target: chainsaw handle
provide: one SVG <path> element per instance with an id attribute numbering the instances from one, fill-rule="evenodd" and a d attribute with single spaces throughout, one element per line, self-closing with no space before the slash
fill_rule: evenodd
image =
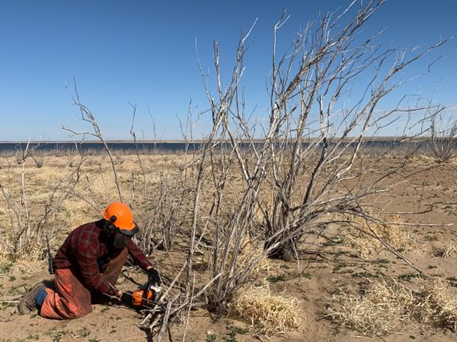
<path id="1" fill-rule="evenodd" d="M 154 284 L 155 278 L 148 276 L 148 281 L 144 284 L 141 286 L 141 290 L 143 290 L 143 300 L 147 300 L 147 294 L 152 290 L 154 294 L 156 294 L 161 291 L 161 289 L 160 284 Z"/>

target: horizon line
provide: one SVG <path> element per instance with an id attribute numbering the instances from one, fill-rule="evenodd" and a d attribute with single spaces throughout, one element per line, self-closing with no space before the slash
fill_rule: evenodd
<path id="1" fill-rule="evenodd" d="M 166 140 L 137 140 L 136 142 L 132 139 L 116 139 L 114 140 L 104 140 L 105 143 L 112 144 L 122 143 L 151 144 L 156 144 L 193 143 L 202 143 L 207 141 L 203 139 L 185 140 L 174 139 Z M 67 140 L 6 140 L 4 141 L 0 141 L 0 144 L 24 144 L 28 143 L 33 144 L 52 144 L 65 143 L 82 144 L 86 143 L 95 144 L 103 144 L 103 142 L 99 140 L 83 140 L 79 141 Z M 408 139 L 419 141 L 429 140 L 432 136 L 413 137 L 415 136 L 367 136 L 362 139 L 365 141 L 398 141 Z M 246 139 L 241 142 L 249 142 L 260 143 L 265 141 L 265 139 Z M 344 141 L 358 140 L 358 137 L 347 137 L 342 139 Z M 303 143 L 310 140 L 316 140 L 320 138 L 316 137 L 311 139 L 310 138 L 304 139 Z M 230 142 L 230 139 L 226 139 L 225 142 Z"/>

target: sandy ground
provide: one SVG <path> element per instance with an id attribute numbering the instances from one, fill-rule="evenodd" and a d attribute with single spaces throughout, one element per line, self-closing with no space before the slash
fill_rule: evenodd
<path id="1" fill-rule="evenodd" d="M 420 286 L 425 280 L 417 277 L 415 271 L 402 260 L 381 247 L 372 255 L 362 257 L 357 249 L 341 242 L 339 228 L 333 227 L 304 246 L 298 262 L 271 261 L 273 271 L 268 276 L 270 287 L 274 293 L 291 295 L 299 300 L 303 322 L 299 329 L 272 336 L 257 335 L 255 327 L 231 316 L 214 319 L 206 310 L 200 309 L 192 312 L 185 342 L 231 341 L 289 341 L 384 341 L 395 342 L 418 341 L 457 341 L 457 336 L 454 332 L 421 324 L 415 321 L 406 321 L 397 333 L 381 337 L 365 337 L 328 319 L 327 307 L 336 307 L 342 292 L 355 294 L 368 287 L 374 282 L 394 279 L 412 288 Z M 437 277 L 447 284 L 451 294 L 457 284 L 452 279 L 457 276 L 457 250 L 445 258 L 440 256 L 441 252 L 453 244 L 457 247 L 457 184 L 457 165 L 452 162 L 427 171 L 420 172 L 403 183 L 393 188 L 389 196 L 384 199 L 386 211 L 403 212 L 401 219 L 409 224 L 403 227 L 412 238 L 410 247 L 400 251 L 404 256 L 430 277 Z M 0 270 L 0 296 L 2 308 L 0 312 L 0 342 L 12 341 L 85 341 L 89 342 L 116 341 L 152 341 L 151 335 L 137 327 L 142 315 L 120 305 L 94 305 L 92 313 L 80 319 L 65 321 L 58 321 L 43 319 L 35 313 L 31 316 L 21 316 L 16 313 L 17 299 L 39 281 L 52 278 L 47 272 L 47 261 L 32 261 L 23 260 L 8 264 L 4 264 Z M 417 158 L 408 162 L 406 173 L 429 167 L 433 161 L 427 158 Z M 171 328 L 171 335 L 164 340 L 182 341 L 183 324 L 175 323 Z M 162 261 L 164 270 L 169 257 L 162 251 L 158 251 L 153 257 L 160 270 Z M 123 276 L 119 282 L 122 289 L 134 289 L 135 285 Z M 382 164 L 371 165 L 374 174 L 388 168 L 390 160 Z M 422 214 L 410 215 L 406 212 L 423 210 L 432 204 L 434 209 Z M 130 275 L 141 283 L 145 275 L 131 270 Z M 247 330 L 236 334 L 238 328 Z"/>

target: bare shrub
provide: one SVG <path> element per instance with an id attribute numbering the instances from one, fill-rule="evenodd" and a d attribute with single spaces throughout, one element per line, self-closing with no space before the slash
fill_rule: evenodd
<path id="1" fill-rule="evenodd" d="M 98 139 L 102 144 L 109 158 L 115 180 L 115 184 L 117 188 L 119 200 L 123 203 L 123 197 L 117 172 L 116 163 L 114 157 L 105 140 L 102 134 L 100 127 L 97 122 L 95 116 L 89 108 L 80 101 L 80 97 L 77 88 L 76 84 L 76 80 L 74 80 L 74 89 L 75 95 L 73 98 L 74 103 L 78 108 L 80 112 L 81 119 L 85 122 L 89 123 L 92 127 L 92 131 L 78 132 L 62 124 L 62 129 L 69 132 L 74 136 L 80 136 L 84 137 L 87 135 L 92 136 Z"/>
<path id="2" fill-rule="evenodd" d="M 159 164 L 154 165 L 154 169 L 148 172 L 143 179 L 143 186 L 139 186 L 143 193 L 143 198 L 147 199 L 148 205 L 139 209 L 138 214 L 144 228 L 140 236 L 141 241 L 140 246 L 146 251 L 151 252 L 156 248 L 161 248 L 170 251 L 179 236 L 189 236 L 189 230 L 183 228 L 187 228 L 190 223 L 190 219 L 192 206 L 192 175 L 180 167 L 179 165 L 184 163 L 187 158 L 184 156 L 178 156 L 168 161 L 161 160 Z M 174 165 L 178 163 L 178 168 Z"/>
<path id="3" fill-rule="evenodd" d="M 242 244 L 246 237 L 264 242 L 264 255 L 289 261 L 296 257 L 304 238 L 317 229 L 322 229 L 334 223 L 334 215 L 355 215 L 371 222 L 379 221 L 365 207 L 373 205 L 373 199 L 393 186 L 390 177 L 399 173 L 405 163 L 394 166 L 368 183 L 362 181 L 367 160 L 360 152 L 369 133 L 373 137 L 382 133 L 383 129 L 404 116 L 407 123 L 402 132 L 415 132 L 413 136 L 421 136 L 425 130 L 421 124 L 435 112 L 423 115 L 424 107 L 413 107 L 404 112 L 402 98 L 393 109 L 382 110 L 377 107 L 379 103 L 402 84 L 397 77 L 405 69 L 432 50 L 442 45 L 444 40 L 422 51 L 412 50 L 383 49 L 376 42 L 377 34 L 364 41 L 356 38 L 363 27 L 384 1 L 371 1 L 355 10 L 355 1 L 340 15 L 330 13 L 309 24 L 296 38 L 287 51 L 280 56 L 276 50 L 278 30 L 286 23 L 288 17 L 284 14 L 274 27 L 272 66 L 269 88 L 269 107 L 265 126 L 258 128 L 245 114 L 246 105 L 239 91 L 244 70 L 245 44 L 253 28 L 241 36 L 228 84 L 222 84 L 219 45 L 214 42 L 215 94 L 210 91 L 205 72 L 201 71 L 212 117 L 213 126 L 198 154 L 198 174 L 195 189 L 191 244 L 188 262 L 188 279 L 190 279 L 191 259 L 193 252 L 198 219 L 202 215 L 207 218 L 201 231 L 212 236 L 215 242 L 211 272 L 212 279 L 218 276 L 208 294 L 208 308 L 214 312 L 225 313 L 227 304 L 233 294 L 247 279 L 262 255 L 253 254 L 241 266 L 238 262 Z M 346 106 L 345 94 L 351 93 L 352 84 L 359 81 L 362 74 L 367 90 L 359 98 L 350 100 L 356 105 Z M 407 261 L 379 235 L 370 231 L 373 238 L 378 240 L 393 253 Z M 213 199 L 202 204 L 203 189 L 210 186 Z M 229 194 L 233 184 L 238 184 L 240 190 L 233 201 Z"/>
<path id="4" fill-rule="evenodd" d="M 44 258 L 45 235 L 51 239 L 57 224 L 59 215 L 63 204 L 78 184 L 82 159 L 77 167 L 70 172 L 66 172 L 58 179 L 53 178 L 47 190 L 39 196 L 28 189 L 31 187 L 30 180 L 27 176 L 26 162 L 30 152 L 26 148 L 20 169 L 11 167 L 7 170 L 0 186 L 2 197 L 0 202 L 7 218 L 3 226 L 4 230 L 0 238 L 0 252 L 4 258 L 12 260 L 23 258 L 34 260 Z"/>
<path id="5" fill-rule="evenodd" d="M 16 151 L 15 155 L 16 163 L 19 165 L 23 162 L 24 156 L 22 152 Z"/>
<path id="6" fill-rule="evenodd" d="M 256 260 L 255 264 L 251 267 L 249 274 L 246 279 L 250 282 L 255 281 L 263 281 L 270 275 L 272 271 L 278 268 L 278 267 L 274 265 L 264 252 L 263 241 L 249 238 L 250 237 L 245 237 L 240 241 L 239 250 L 236 250 L 236 246 L 232 245 L 229 253 L 227 257 L 227 268 L 231 264 L 233 259 L 236 257 L 235 262 L 237 268 L 242 269 L 247 266 L 250 266 L 251 260 Z M 209 253 L 205 253 L 205 261 L 213 268 L 214 257 L 212 249 L 209 249 Z M 222 252 L 224 249 L 219 246 L 219 250 L 221 253 L 216 260 L 218 260 L 223 257 Z"/>
<path id="7" fill-rule="evenodd" d="M 31 155 L 36 167 L 38 168 L 42 168 L 44 164 L 45 158 L 45 154 L 43 153 L 39 153 L 35 150 Z"/>
<path id="8" fill-rule="evenodd" d="M 430 132 L 431 135 L 429 144 L 435 161 L 439 163 L 447 162 L 457 154 L 457 121 L 452 114 L 444 112 L 445 107 L 441 107 L 438 115 L 431 117 Z"/>

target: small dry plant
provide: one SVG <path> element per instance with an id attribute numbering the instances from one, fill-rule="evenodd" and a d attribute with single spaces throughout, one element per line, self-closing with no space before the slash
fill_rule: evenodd
<path id="1" fill-rule="evenodd" d="M 293 297 L 278 295 L 272 295 L 267 285 L 257 287 L 245 287 L 240 289 L 236 294 L 233 301 L 233 312 L 238 316 L 246 320 L 259 329 L 260 333 L 269 334 L 278 333 L 299 328 L 302 322 L 301 313 L 299 306 L 299 301 Z"/>
<path id="2" fill-rule="evenodd" d="M 370 336 L 383 336 L 400 330 L 405 321 L 413 319 L 423 324 L 430 325 L 436 328 L 449 329 L 455 332 L 457 325 L 457 302 L 441 281 L 436 279 L 428 282 L 418 290 L 414 291 L 407 287 L 396 282 L 392 284 L 377 283 L 363 295 L 350 295 L 342 292 L 339 309 L 329 308 L 329 316 L 340 324 L 348 328 L 356 330 L 363 335 Z"/>

